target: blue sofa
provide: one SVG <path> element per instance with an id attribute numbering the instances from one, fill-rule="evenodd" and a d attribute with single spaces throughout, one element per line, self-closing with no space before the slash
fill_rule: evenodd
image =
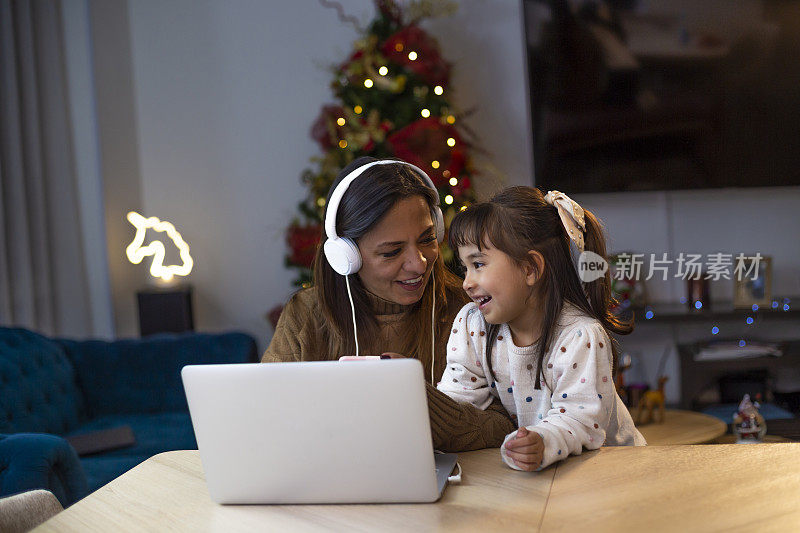
<path id="1" fill-rule="evenodd" d="M 54 493 L 64 508 L 155 454 L 175 449 L 196 449 L 196 443 L 180 376 L 180 369 L 186 364 L 243 363 L 258 360 L 254 338 L 242 333 L 206 334 L 194 333 L 157 335 L 138 340 L 98 341 L 79 341 L 48 338 L 28 330 L 16 328 L 0 328 L 0 497 L 37 488 L 44 488 Z M 65 437 L 129 426 L 135 438 L 135 445 L 79 457 Z"/>

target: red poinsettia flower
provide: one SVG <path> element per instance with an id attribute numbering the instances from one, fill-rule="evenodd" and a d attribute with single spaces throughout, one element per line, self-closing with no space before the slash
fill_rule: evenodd
<path id="1" fill-rule="evenodd" d="M 321 226 L 318 224 L 310 224 L 306 225 L 292 224 L 287 230 L 286 241 L 290 249 L 289 260 L 293 265 L 298 265 L 303 267 L 310 268 L 315 257 L 316 249 L 321 237 Z"/>
<path id="2" fill-rule="evenodd" d="M 459 148 L 461 140 L 456 136 L 449 136 L 455 138 L 457 142 L 456 147 L 450 149 L 450 160 L 443 164 L 443 169 L 449 171 L 451 177 L 458 177 L 464 168 L 466 163 L 466 157 L 463 151 Z"/>
<path id="3" fill-rule="evenodd" d="M 381 48 L 381 53 L 388 59 L 405 66 L 432 85 L 446 85 L 449 78 L 450 65 L 441 57 L 437 42 L 421 29 L 413 24 L 403 28 L 388 38 Z M 412 60 L 408 57 L 410 52 L 416 52 L 416 59 Z"/>
<path id="4" fill-rule="evenodd" d="M 333 105 L 324 105 L 319 116 L 312 125 L 310 134 L 312 138 L 318 142 L 325 152 L 337 146 L 341 135 L 337 134 L 342 130 L 336 123 L 336 119 L 343 116 L 343 110 L 341 106 Z M 336 132 L 336 136 L 331 134 Z"/>
<path id="5" fill-rule="evenodd" d="M 390 135 L 387 140 L 395 156 L 419 167 L 426 171 L 437 186 L 443 185 L 446 181 L 442 174 L 443 170 L 448 170 L 451 176 L 458 176 L 464 167 L 465 159 L 464 153 L 458 148 L 462 142 L 455 128 L 450 125 L 442 124 L 435 116 L 418 120 L 410 124 Z M 448 146 L 447 141 L 450 137 L 456 140 L 455 148 Z M 435 160 L 441 164 L 437 170 L 432 169 L 431 164 Z"/>

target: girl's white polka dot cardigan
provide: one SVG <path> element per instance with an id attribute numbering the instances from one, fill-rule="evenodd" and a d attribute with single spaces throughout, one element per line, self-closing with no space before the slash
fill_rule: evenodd
<path id="1" fill-rule="evenodd" d="M 524 426 L 542 436 L 546 448 L 540 469 L 573 454 L 580 454 L 584 448 L 591 450 L 604 445 L 646 445 L 645 440 L 635 427 L 630 414 L 616 392 L 612 376 L 612 354 L 608 336 L 599 321 L 585 315 L 577 308 L 565 302 L 554 333 L 554 340 L 543 361 L 545 378 L 539 391 L 534 389 L 537 368 L 535 357 L 537 346 L 519 347 L 514 344 L 507 324 L 501 325 L 492 350 L 492 372 L 495 378 L 491 383 L 484 370 L 487 366 L 486 353 L 488 325 L 475 303 L 465 304 L 454 321 L 447 347 L 448 363 L 438 388 L 456 401 L 470 403 L 483 410 L 490 405 L 494 397 L 499 398 L 519 427 Z M 506 455 L 504 445 L 501 450 L 502 459 L 510 466 L 518 469 Z M 516 436 L 516 431 L 507 436 L 504 443 Z"/>

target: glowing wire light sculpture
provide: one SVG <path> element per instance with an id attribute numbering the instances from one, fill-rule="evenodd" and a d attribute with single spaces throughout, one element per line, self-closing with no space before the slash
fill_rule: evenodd
<path id="1" fill-rule="evenodd" d="M 127 219 L 136 229 L 135 237 L 126 249 L 126 255 L 133 264 L 139 264 L 145 257 L 154 256 L 149 270 L 151 275 L 167 282 L 171 281 L 174 276 L 187 276 L 193 268 L 193 261 L 189 251 L 189 247 L 172 223 L 162 221 L 156 217 L 147 218 L 131 210 L 127 215 Z M 166 266 L 163 264 L 167 249 L 161 241 L 155 240 L 146 246 L 143 246 L 148 227 L 157 232 L 165 232 L 179 250 L 182 265 L 170 265 Z"/>

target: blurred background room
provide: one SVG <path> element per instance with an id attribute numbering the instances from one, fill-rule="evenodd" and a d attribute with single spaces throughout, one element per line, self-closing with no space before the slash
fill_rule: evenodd
<path id="1" fill-rule="evenodd" d="M 319 219 L 328 187 L 339 169 L 358 156 L 400 157 L 424 166 L 438 186 L 446 216 L 509 185 L 530 185 L 563 191 L 600 217 L 606 226 L 619 313 L 636 319 L 636 331 L 620 340 L 622 373 L 618 386 L 636 417 L 647 394 L 675 412 L 704 411 L 721 422 L 711 426 L 714 439 L 724 433 L 745 394 L 757 402 L 776 438 L 799 439 L 800 339 L 800 3 L 790 0 L 473 0 L 454 1 L 314 0 L 267 2 L 256 0 L 0 0 L 0 327 L 37 333 L 40 342 L 56 339 L 70 358 L 79 353 L 71 341 L 135 342 L 167 341 L 174 335 L 209 335 L 225 352 L 226 334 L 239 333 L 236 363 L 254 360 L 268 345 L 282 305 L 297 288 L 310 282 L 308 266 L 320 234 Z M 77 428 L 10 423 L 0 408 L 0 433 L 36 431 L 68 435 Z M 141 453 L 188 445 L 180 440 Z M 8 413 L 22 401 L 7 394 Z M 27 365 L 23 349 L 13 365 Z M 125 357 L 137 358 L 138 343 Z"/>

